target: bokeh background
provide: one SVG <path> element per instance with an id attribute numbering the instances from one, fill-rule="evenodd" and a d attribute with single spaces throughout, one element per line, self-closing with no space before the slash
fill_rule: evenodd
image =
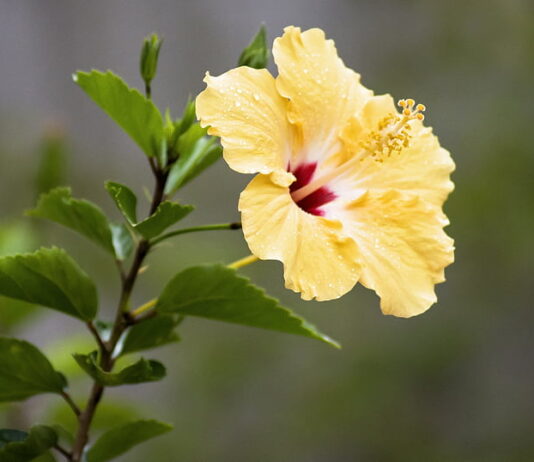
<path id="1" fill-rule="evenodd" d="M 423 316 L 408 320 L 381 316 L 376 295 L 360 287 L 336 302 L 304 302 L 283 288 L 280 264 L 265 262 L 244 269 L 251 278 L 343 344 L 341 352 L 310 340 L 190 318 L 180 328 L 182 342 L 151 353 L 167 364 L 170 378 L 156 384 L 112 391 L 95 424 L 99 429 L 139 415 L 174 422 L 176 430 L 126 455 L 124 461 L 273 462 L 420 461 L 534 461 L 534 165 L 532 136 L 534 119 L 534 5 L 531 0 L 430 1 L 426 0 L 318 0 L 74 1 L 0 0 L 0 253 L 53 244 L 64 246 L 99 284 L 103 318 L 109 317 L 117 296 L 118 279 L 107 255 L 68 231 L 23 217 L 23 211 L 33 205 L 39 191 L 56 182 L 73 185 L 74 194 L 94 200 L 113 217 L 119 218 L 102 186 L 108 178 L 128 184 L 141 196 L 152 184 L 145 156 L 70 80 L 73 70 L 111 69 L 139 88 L 138 53 L 143 36 L 156 31 L 165 38 L 153 99 L 178 116 L 188 96 L 199 93 L 206 70 L 218 75 L 231 67 L 262 21 L 267 25 L 270 42 L 286 25 L 319 26 L 334 40 L 345 63 L 362 74 L 363 83 L 378 93 L 389 92 L 397 98 L 411 97 L 428 105 L 427 119 L 457 162 L 456 189 L 445 206 L 457 246 L 456 263 L 446 270 L 447 282 L 438 288 L 439 303 Z M 36 342 L 72 379 L 76 396 L 83 397 L 88 388 L 69 353 L 90 351 L 90 338 L 79 325 L 49 310 L 29 308 L 0 299 L 0 332 Z M 240 231 L 184 236 L 153 255 L 148 271 L 141 278 L 135 298 L 139 304 L 154 296 L 177 271 L 196 262 L 232 261 L 248 253 Z M 179 193 L 180 200 L 198 206 L 187 225 L 238 220 L 237 197 L 248 178 L 234 173 L 220 162 Z M 1 408 L 0 424 L 21 429 L 37 422 L 73 425 L 63 403 L 51 396 Z"/>

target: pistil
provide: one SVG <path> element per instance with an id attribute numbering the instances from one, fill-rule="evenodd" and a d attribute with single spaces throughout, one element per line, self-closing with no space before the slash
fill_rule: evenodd
<path id="1" fill-rule="evenodd" d="M 399 153 L 409 145 L 410 137 L 409 132 L 411 128 L 410 121 L 416 119 L 422 121 L 425 116 L 421 113 L 426 110 L 425 106 L 421 104 L 416 105 L 413 99 L 405 99 L 398 101 L 398 105 L 403 109 L 401 114 L 390 114 L 379 122 L 376 130 L 371 131 L 360 144 L 361 148 L 347 161 L 313 180 L 304 186 L 291 193 L 293 200 L 297 203 L 327 184 L 335 178 L 341 177 L 349 172 L 360 162 L 365 158 L 370 157 L 379 162 L 383 162 L 385 158 L 390 156 L 395 152 Z"/>

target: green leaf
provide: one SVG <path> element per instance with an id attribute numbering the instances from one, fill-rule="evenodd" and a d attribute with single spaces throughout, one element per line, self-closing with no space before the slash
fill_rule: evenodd
<path id="1" fill-rule="evenodd" d="M 114 249 L 112 239 L 112 235 L 108 220 L 100 208 L 94 204 L 86 200 L 80 199 L 73 199 L 70 188 L 66 187 L 58 187 L 40 197 L 36 208 L 26 212 L 30 216 L 37 217 L 51 220 L 80 233 L 102 247 L 107 251 L 114 254 Z"/>
<path id="2" fill-rule="evenodd" d="M 91 280 L 68 254 L 64 250 L 56 248 L 42 248 L 33 253 L 15 255 L 0 258 L 0 294 L 12 298 L 45 306 L 86 321 L 93 319 L 97 311 L 97 294 L 95 285 Z"/>
<path id="3" fill-rule="evenodd" d="M 167 181 L 165 189 L 165 193 L 169 195 L 175 192 L 201 173 L 207 168 L 217 161 L 222 155 L 222 149 L 214 137 L 198 136 L 201 129 L 198 124 L 195 124 L 180 138 L 178 150 L 180 156 L 176 162 L 171 168 Z"/>
<path id="4" fill-rule="evenodd" d="M 163 120 L 160 112 L 154 104 L 137 90 L 129 87 L 121 78 L 109 71 L 105 73 L 95 70 L 89 72 L 78 72 L 73 75 L 74 81 L 133 139 L 148 157 L 155 156 L 160 148 L 164 135 Z"/>
<path id="5" fill-rule="evenodd" d="M 89 450 L 87 454 L 87 462 L 105 462 L 121 455 L 129 450 L 133 447 L 150 439 L 168 432 L 172 430 L 172 425 L 152 420 L 141 420 L 123 425 L 110 430 L 102 435 Z"/>
<path id="6" fill-rule="evenodd" d="M 177 123 L 175 128 L 178 135 L 180 135 L 186 132 L 196 120 L 196 107 L 195 100 L 191 100 L 191 98 L 189 98 L 184 108 L 183 114 L 181 119 Z"/>
<path id="7" fill-rule="evenodd" d="M 33 345 L 25 341 L 1 337 L 0 342 L 0 401 L 20 401 L 37 394 L 48 393 L 61 393 L 66 386 L 66 381 L 63 375 L 54 370 L 48 359 Z"/>
<path id="8" fill-rule="evenodd" d="M 166 135 L 162 138 L 162 139 L 156 156 L 158 165 L 163 166 L 167 166 L 168 160 L 168 149 Z"/>
<path id="9" fill-rule="evenodd" d="M 124 260 L 128 258 L 132 251 L 134 247 L 134 243 L 130 232 L 127 227 L 123 224 L 118 224 L 110 223 L 110 227 L 112 235 L 112 241 L 116 258 L 120 260 Z"/>
<path id="10" fill-rule="evenodd" d="M 157 209 L 154 214 L 141 222 L 137 222 L 137 216 L 136 212 L 137 200 L 135 195 L 127 186 L 114 182 L 106 182 L 106 188 L 116 205 L 130 225 L 140 234 L 147 239 L 151 239 L 182 219 L 192 211 L 194 207 L 190 205 L 182 205 L 174 202 L 166 201 L 162 202 Z"/>
<path id="11" fill-rule="evenodd" d="M 261 69 L 267 67 L 269 60 L 269 50 L 266 41 L 266 29 L 264 25 L 262 25 L 250 44 L 245 48 L 239 58 L 238 63 L 239 66 L 248 66 L 257 69 Z"/>
<path id="12" fill-rule="evenodd" d="M 0 430 L 0 462 L 29 462 L 42 455 L 57 443 L 57 436 L 53 429 L 42 425 L 38 425 L 31 428 L 29 434 L 27 433 L 15 430 Z"/>
<path id="13" fill-rule="evenodd" d="M 251 284 L 249 279 L 238 275 L 236 271 L 220 264 L 191 267 L 179 273 L 168 283 L 158 301 L 155 309 L 162 313 L 179 313 L 185 315 L 195 316 L 273 330 L 300 335 L 320 340 L 338 348 L 338 343 L 321 333 L 312 325 L 286 308 L 280 306 L 277 300 L 266 295 L 264 291 Z"/>
<path id="14" fill-rule="evenodd" d="M 154 318 L 145 320 L 140 323 L 135 325 L 128 330 L 122 344 L 121 354 L 123 355 L 135 352 L 163 346 L 167 344 L 179 341 L 179 336 L 174 332 L 177 322 L 173 316 L 165 315 L 161 315 Z"/>
<path id="15" fill-rule="evenodd" d="M 170 113 L 167 109 L 166 118 L 166 134 L 170 151 L 173 158 L 177 158 L 179 154 L 178 150 L 179 146 L 178 143 L 183 134 L 189 130 L 196 120 L 196 108 L 195 101 L 189 98 L 186 104 L 181 118 L 173 122 L 170 116 Z M 208 130 L 201 129 L 197 123 L 196 125 L 201 131 L 200 136 L 204 136 Z"/>
<path id="16" fill-rule="evenodd" d="M 110 181 L 105 183 L 105 187 L 121 213 L 131 225 L 135 225 L 137 222 L 136 206 L 137 208 L 137 199 L 134 193 L 126 186 L 122 184 Z"/>
<path id="17" fill-rule="evenodd" d="M 97 364 L 97 354 L 94 352 L 88 355 L 76 354 L 72 355 L 82 369 L 83 369 L 96 381 L 105 386 L 118 386 L 128 384 L 135 384 L 160 380 L 165 377 L 166 373 L 165 367 L 158 361 L 141 359 L 135 363 L 126 367 L 117 373 L 104 372 Z"/>
<path id="18" fill-rule="evenodd" d="M 155 213 L 148 218 L 138 223 L 134 228 L 147 239 L 150 239 L 162 233 L 166 229 L 179 221 L 189 214 L 194 208 L 192 205 L 183 205 L 173 202 L 165 201 L 159 205 Z"/>

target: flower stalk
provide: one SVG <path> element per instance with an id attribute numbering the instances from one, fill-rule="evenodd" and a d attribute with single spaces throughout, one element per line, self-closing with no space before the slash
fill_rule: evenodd
<path id="1" fill-rule="evenodd" d="M 240 222 L 234 222 L 232 223 L 215 224 L 209 225 L 205 225 L 188 228 L 181 229 L 167 233 L 151 241 L 151 245 L 155 245 L 163 241 L 168 239 L 179 235 L 197 232 L 217 230 L 236 230 L 241 229 L 242 226 Z"/>
<path id="2" fill-rule="evenodd" d="M 259 260 L 258 256 L 252 255 L 248 255 L 250 256 L 245 257 L 234 262 L 226 266 L 229 268 L 234 269 L 238 269 L 253 263 Z"/>

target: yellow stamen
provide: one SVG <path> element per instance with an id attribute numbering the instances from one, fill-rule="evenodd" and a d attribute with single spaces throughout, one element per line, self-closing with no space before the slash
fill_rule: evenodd
<path id="1" fill-rule="evenodd" d="M 230 264 L 226 267 L 233 269 L 237 269 L 255 262 L 259 260 L 259 258 L 254 255 L 250 255 L 246 257 L 245 257 Z"/>
<path id="2" fill-rule="evenodd" d="M 415 101 L 411 98 L 406 100 L 402 99 L 398 101 L 398 105 L 403 108 L 401 115 L 397 114 L 390 114 L 382 119 L 378 124 L 377 129 L 370 132 L 360 144 L 362 149 L 354 154 L 351 159 L 335 168 L 324 175 L 319 177 L 291 194 L 294 201 L 298 202 L 319 189 L 333 179 L 342 175 L 348 171 L 358 162 L 368 156 L 372 157 L 376 162 L 383 162 L 385 157 L 389 157 L 394 153 L 400 153 L 404 148 L 408 147 L 411 137 L 409 133 L 411 126 L 409 122 L 415 119 L 422 121 L 425 117 L 421 112 L 425 111 L 426 107 L 419 103 L 414 109 Z"/>

